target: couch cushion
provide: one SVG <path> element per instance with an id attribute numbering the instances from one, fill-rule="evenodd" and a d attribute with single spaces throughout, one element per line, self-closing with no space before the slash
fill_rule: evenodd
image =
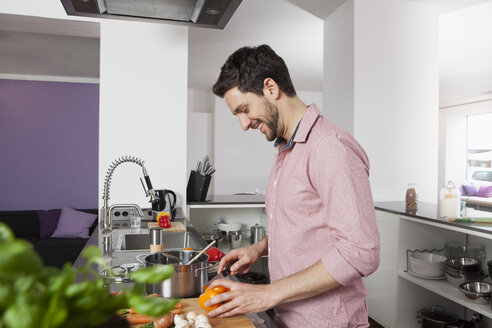
<path id="1" fill-rule="evenodd" d="M 52 238 L 89 238 L 89 230 L 96 220 L 97 215 L 75 210 L 69 207 L 64 207 L 61 212 L 57 227 L 55 231 L 52 235 Z"/>
<path id="2" fill-rule="evenodd" d="M 37 216 L 36 211 L 2 211 L 0 214 L 0 222 L 4 222 L 6 224 L 10 227 L 16 237 L 21 238 L 27 239 L 32 242 L 38 240 L 40 233 L 40 229 L 39 222 Z"/>
<path id="3" fill-rule="evenodd" d="M 492 194 L 492 185 L 488 186 L 481 186 L 478 191 L 476 195 L 476 196 L 481 197 L 485 197 L 487 198 L 491 196 Z"/>
<path id="4" fill-rule="evenodd" d="M 477 188 L 475 186 L 471 185 L 462 185 L 462 194 L 466 196 L 475 196 L 477 193 Z"/>
<path id="5" fill-rule="evenodd" d="M 40 238 L 42 239 L 51 237 L 55 230 L 56 230 L 59 219 L 62 210 L 56 209 L 57 210 L 41 211 L 37 211 L 40 227 Z"/>

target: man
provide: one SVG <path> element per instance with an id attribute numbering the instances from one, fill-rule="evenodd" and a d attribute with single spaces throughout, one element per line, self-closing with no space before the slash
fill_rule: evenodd
<path id="1" fill-rule="evenodd" d="M 379 262 L 379 237 L 376 224 L 374 207 L 368 178 L 369 164 L 365 152 L 352 136 L 323 117 L 316 105 L 306 106 L 297 96 L 284 61 L 267 44 L 256 47 L 243 47 L 231 55 L 223 66 L 219 77 L 213 88 L 215 94 L 224 98 L 233 115 L 237 116 L 243 130 L 256 129 L 265 135 L 268 141 L 275 141 L 277 153 L 267 186 L 266 203 L 269 235 L 261 241 L 248 247 L 233 250 L 223 258 L 219 266 L 219 272 L 232 263 L 231 275 L 247 272 L 262 255 L 268 255 L 271 285 L 250 285 L 223 279 L 215 280 L 210 287 L 221 285 L 232 290 L 208 300 L 207 306 L 228 301 L 208 314 L 212 316 L 225 317 L 241 313 L 260 312 L 275 307 L 275 322 L 281 327 L 369 327 L 365 299 L 368 293 L 361 279 L 377 269 Z"/>

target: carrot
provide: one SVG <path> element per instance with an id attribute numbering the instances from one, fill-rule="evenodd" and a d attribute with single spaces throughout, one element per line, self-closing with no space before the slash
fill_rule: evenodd
<path id="1" fill-rule="evenodd" d="M 176 314 L 181 314 L 181 309 L 174 309 L 170 311 L 171 313 Z"/>
<path id="2" fill-rule="evenodd" d="M 134 308 L 129 308 L 128 311 L 129 314 L 137 314 Z"/>
<path id="3" fill-rule="evenodd" d="M 169 314 L 164 315 L 153 321 L 154 325 L 155 328 L 167 328 L 171 326 L 173 322 L 173 314 L 171 313 L 167 313 Z"/>
<path id="4" fill-rule="evenodd" d="M 145 314 L 133 314 L 126 316 L 126 320 L 131 324 L 141 324 L 150 322 L 155 319 Z"/>
<path id="5" fill-rule="evenodd" d="M 161 296 L 159 294 L 155 293 L 147 295 L 147 297 L 156 297 Z"/>
<path id="6" fill-rule="evenodd" d="M 183 308 L 183 304 L 181 303 L 177 303 L 174 307 L 175 309 L 179 309 Z"/>

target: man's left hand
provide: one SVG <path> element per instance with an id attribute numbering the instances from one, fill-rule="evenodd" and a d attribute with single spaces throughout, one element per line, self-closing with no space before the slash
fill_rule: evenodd
<path id="1" fill-rule="evenodd" d="M 274 307 L 271 295 L 271 285 L 256 285 L 248 284 L 232 281 L 228 279 L 219 279 L 211 283 L 210 288 L 218 286 L 222 286 L 230 289 L 230 292 L 223 293 L 216 296 L 207 301 L 205 304 L 208 307 L 218 303 L 226 302 L 214 310 L 209 312 L 208 316 L 223 318 L 245 313 L 256 313 L 264 311 Z"/>

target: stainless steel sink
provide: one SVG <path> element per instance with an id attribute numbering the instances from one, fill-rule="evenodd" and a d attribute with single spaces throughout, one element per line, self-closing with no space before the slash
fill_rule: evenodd
<path id="1" fill-rule="evenodd" d="M 198 249 L 202 248 L 199 242 L 194 239 L 190 232 L 167 232 L 163 234 L 163 241 L 164 249 L 182 249 L 188 247 L 190 247 L 194 249 Z M 117 249 L 122 251 L 127 250 L 149 250 L 150 238 L 149 234 L 122 234 L 119 239 Z"/>

